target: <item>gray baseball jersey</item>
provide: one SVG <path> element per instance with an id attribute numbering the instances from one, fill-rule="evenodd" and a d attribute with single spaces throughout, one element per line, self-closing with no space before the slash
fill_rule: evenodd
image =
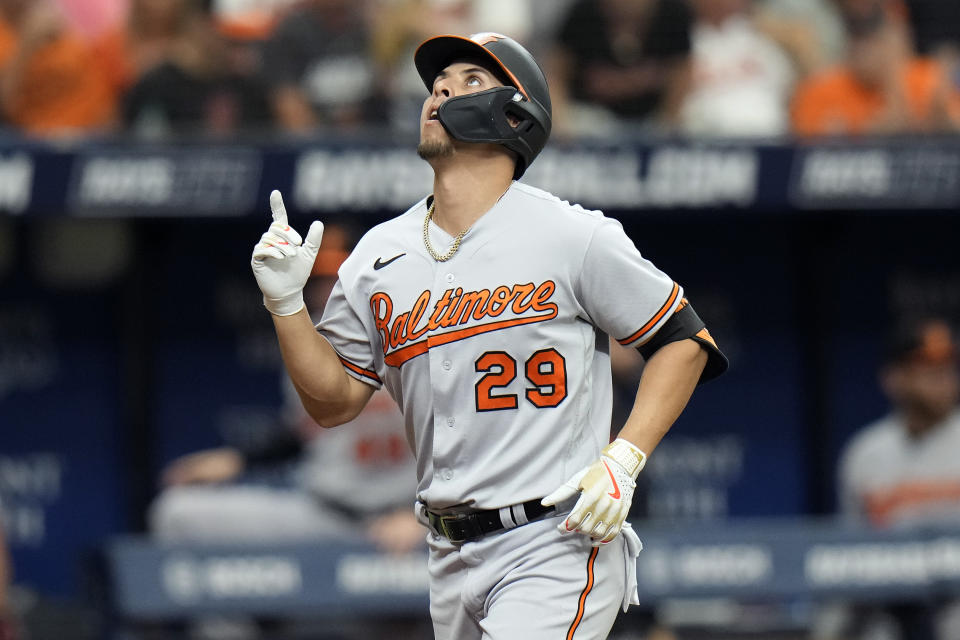
<path id="1" fill-rule="evenodd" d="M 910 437 L 901 415 L 891 414 L 867 426 L 853 438 L 842 456 L 840 467 L 840 491 L 841 509 L 847 518 L 869 522 L 875 525 L 905 528 L 937 524 L 960 524 L 960 466 L 957 462 L 957 453 L 960 449 L 960 411 L 955 411 L 941 423 L 920 437 Z"/>
<path id="2" fill-rule="evenodd" d="M 618 222 L 515 182 L 499 201 L 466 232 L 458 250 L 445 262 L 436 261 L 424 247 L 423 228 L 428 202 L 421 201 L 404 214 L 368 231 L 344 264 L 317 329 L 331 342 L 349 374 L 375 387 L 385 386 L 400 407 L 417 463 L 417 500 L 431 509 L 499 509 L 547 496 L 574 473 L 596 460 L 609 440 L 612 402 L 609 335 L 633 347 L 650 339 L 681 303 L 682 288 L 641 256 Z M 616 539 L 599 549 L 584 535 L 563 535 L 556 529 L 564 515 L 557 516 L 457 545 L 438 535 L 430 536 L 431 614 L 439 640 L 605 638 L 620 607 L 636 601 L 636 558 L 641 545 L 628 523 Z M 433 247 L 445 252 L 455 239 L 431 223 L 428 236 Z"/>
<path id="3" fill-rule="evenodd" d="M 314 539 L 356 539 L 370 519 L 408 506 L 415 487 L 414 462 L 401 428 L 402 419 L 394 403 L 385 391 L 378 391 L 359 415 L 348 424 L 336 429 L 321 429 L 306 413 L 290 381 L 286 378 L 283 383 L 285 420 L 296 427 L 308 442 L 295 467 L 292 486 L 274 486 L 263 482 L 176 486 L 165 490 L 151 506 L 148 516 L 152 533 L 160 539 L 175 541 L 266 541 Z"/>
<path id="4" fill-rule="evenodd" d="M 611 386 L 608 335 L 635 347 L 651 337 L 682 301 L 682 289 L 641 255 L 616 220 L 562 201 L 544 191 L 515 182 L 502 197 L 466 234 L 459 249 L 448 262 L 437 262 L 426 251 L 422 237 L 427 201 L 421 201 L 402 215 L 369 230 L 344 264 L 317 329 L 333 344 L 349 374 L 377 388 L 384 384 L 401 409 L 418 465 L 418 498 L 434 510 L 460 506 L 481 509 L 498 508 L 546 496 L 576 471 L 595 460 L 610 438 Z M 440 251 L 451 245 L 453 238 L 431 223 L 430 240 Z"/>
<path id="5" fill-rule="evenodd" d="M 400 425 L 402 419 L 395 404 L 385 391 L 377 391 L 360 414 L 348 424 L 336 429 L 321 429 L 303 412 L 302 420 L 313 435 L 307 444 L 304 459 L 297 473 L 301 486 L 325 503 L 339 505 L 348 511 L 369 515 L 381 514 L 408 504 L 415 487 L 415 472 L 414 461 Z"/>

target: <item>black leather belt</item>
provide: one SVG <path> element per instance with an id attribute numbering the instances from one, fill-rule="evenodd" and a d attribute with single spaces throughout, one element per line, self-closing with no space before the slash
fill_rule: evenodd
<path id="1" fill-rule="evenodd" d="M 424 511 L 431 527 L 435 532 L 455 543 L 459 543 L 471 541 L 493 532 L 517 527 L 540 518 L 554 511 L 554 506 L 542 506 L 539 498 L 519 504 L 499 509 L 462 513 L 438 513 L 425 509 Z"/>

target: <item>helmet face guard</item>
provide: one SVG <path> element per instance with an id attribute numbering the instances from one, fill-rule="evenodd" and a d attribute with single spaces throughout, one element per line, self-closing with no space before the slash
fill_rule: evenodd
<path id="1" fill-rule="evenodd" d="M 521 177 L 528 165 L 544 146 L 549 135 L 549 129 L 544 129 L 542 122 L 549 122 L 549 115 L 534 103 L 524 104 L 525 97 L 514 87 L 498 87 L 491 89 L 448 99 L 439 107 L 437 118 L 452 138 L 463 142 L 501 144 L 518 155 L 515 178 Z M 540 117 L 531 117 L 530 110 L 536 111 Z M 511 117 L 517 122 L 517 126 L 511 125 Z"/>
<path id="2" fill-rule="evenodd" d="M 438 120 L 452 138 L 463 142 L 500 144 L 517 155 L 514 179 L 520 178 L 546 144 L 552 125 L 549 91 L 544 74 L 532 56 L 514 40 L 499 34 L 483 33 L 466 38 L 458 36 L 441 36 L 427 40 L 417 49 L 415 63 L 427 89 L 432 90 L 433 81 L 445 67 L 459 60 L 479 58 L 488 62 L 492 71 L 505 80 L 505 86 L 447 99 L 438 109 Z"/>

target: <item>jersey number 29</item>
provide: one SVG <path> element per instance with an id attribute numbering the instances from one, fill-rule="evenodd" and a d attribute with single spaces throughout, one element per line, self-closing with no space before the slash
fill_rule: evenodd
<path id="1" fill-rule="evenodd" d="M 484 374 L 475 385 L 476 411 L 506 410 L 518 408 L 518 395 L 510 393 L 493 393 L 508 386 L 517 376 L 517 360 L 504 351 L 489 351 L 482 354 L 475 362 L 476 371 Z M 565 359 L 554 347 L 537 351 L 527 359 L 524 366 L 526 379 L 535 386 L 525 389 L 525 398 L 537 408 L 557 407 L 567 396 Z"/>

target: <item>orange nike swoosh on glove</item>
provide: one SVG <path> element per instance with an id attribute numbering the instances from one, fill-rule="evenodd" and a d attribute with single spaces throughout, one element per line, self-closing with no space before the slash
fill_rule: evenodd
<path id="1" fill-rule="evenodd" d="M 618 499 L 621 497 L 621 493 L 619 487 L 613 474 L 606 462 L 602 460 L 602 462 L 608 473 L 613 484 L 614 488 L 614 492 L 609 492 L 608 495 L 614 499 Z"/>

